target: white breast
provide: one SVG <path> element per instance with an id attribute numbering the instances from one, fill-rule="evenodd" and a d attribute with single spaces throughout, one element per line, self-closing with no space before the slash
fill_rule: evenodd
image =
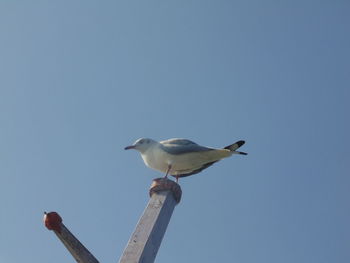
<path id="1" fill-rule="evenodd" d="M 141 155 L 145 164 L 149 167 L 156 170 L 166 173 L 168 166 L 170 163 L 166 153 L 157 147 L 152 147 L 143 153 Z"/>

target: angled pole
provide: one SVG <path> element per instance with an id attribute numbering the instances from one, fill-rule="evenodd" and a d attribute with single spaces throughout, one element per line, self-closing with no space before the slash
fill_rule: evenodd
<path id="1" fill-rule="evenodd" d="M 65 246 L 74 258 L 78 263 L 98 263 L 98 261 L 83 245 L 65 226 L 62 222 L 62 218 L 60 217 L 58 213 L 54 212 L 46 213 L 45 211 L 44 216 L 44 224 L 49 230 L 53 230 L 56 235 Z"/>
<path id="2" fill-rule="evenodd" d="M 182 193 L 181 188 L 178 184 L 173 181 L 166 178 L 156 178 L 153 182 L 150 189 L 150 199 L 143 214 L 140 219 L 124 251 L 119 263 L 152 263 L 155 259 L 162 240 L 176 204 L 180 202 Z"/>

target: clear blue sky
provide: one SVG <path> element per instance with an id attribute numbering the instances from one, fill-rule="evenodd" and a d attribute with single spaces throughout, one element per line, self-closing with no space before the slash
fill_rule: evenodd
<path id="1" fill-rule="evenodd" d="M 199 174 L 180 180 L 183 191 L 183 200 L 176 208 L 157 258 L 157 262 L 311 263 L 350 263 L 350 190 L 350 127 L 349 123 L 350 103 L 350 2 L 340 1 L 0 1 L 0 14 L 0 261 L 9 263 L 26 262 L 75 262 L 53 233 L 44 228 L 42 221 L 43 211 L 57 211 L 63 216 L 64 222 L 101 262 L 117 262 L 148 200 L 148 190 L 152 179 L 163 175 L 145 167 L 137 152 L 126 152 L 122 149 L 138 138 L 145 137 L 161 140 L 176 137 L 187 138 L 205 146 L 222 147 L 241 139 L 247 140 L 242 150 L 248 152 L 249 156 L 235 156 L 218 163 Z"/>

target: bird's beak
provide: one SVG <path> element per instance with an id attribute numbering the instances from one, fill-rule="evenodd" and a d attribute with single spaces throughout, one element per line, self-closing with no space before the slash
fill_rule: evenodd
<path id="1" fill-rule="evenodd" d="M 125 150 L 134 149 L 136 147 L 133 145 L 129 146 L 128 146 L 123 149 Z"/>

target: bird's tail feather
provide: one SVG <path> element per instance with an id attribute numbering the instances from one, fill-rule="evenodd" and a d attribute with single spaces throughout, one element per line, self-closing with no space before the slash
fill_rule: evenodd
<path id="1" fill-rule="evenodd" d="M 244 141 L 242 140 L 238 141 L 233 144 L 229 145 L 223 148 L 229 150 L 234 153 L 237 154 L 247 155 L 247 153 L 238 151 L 235 150 L 237 149 L 246 143 L 244 142 L 246 141 Z"/>

